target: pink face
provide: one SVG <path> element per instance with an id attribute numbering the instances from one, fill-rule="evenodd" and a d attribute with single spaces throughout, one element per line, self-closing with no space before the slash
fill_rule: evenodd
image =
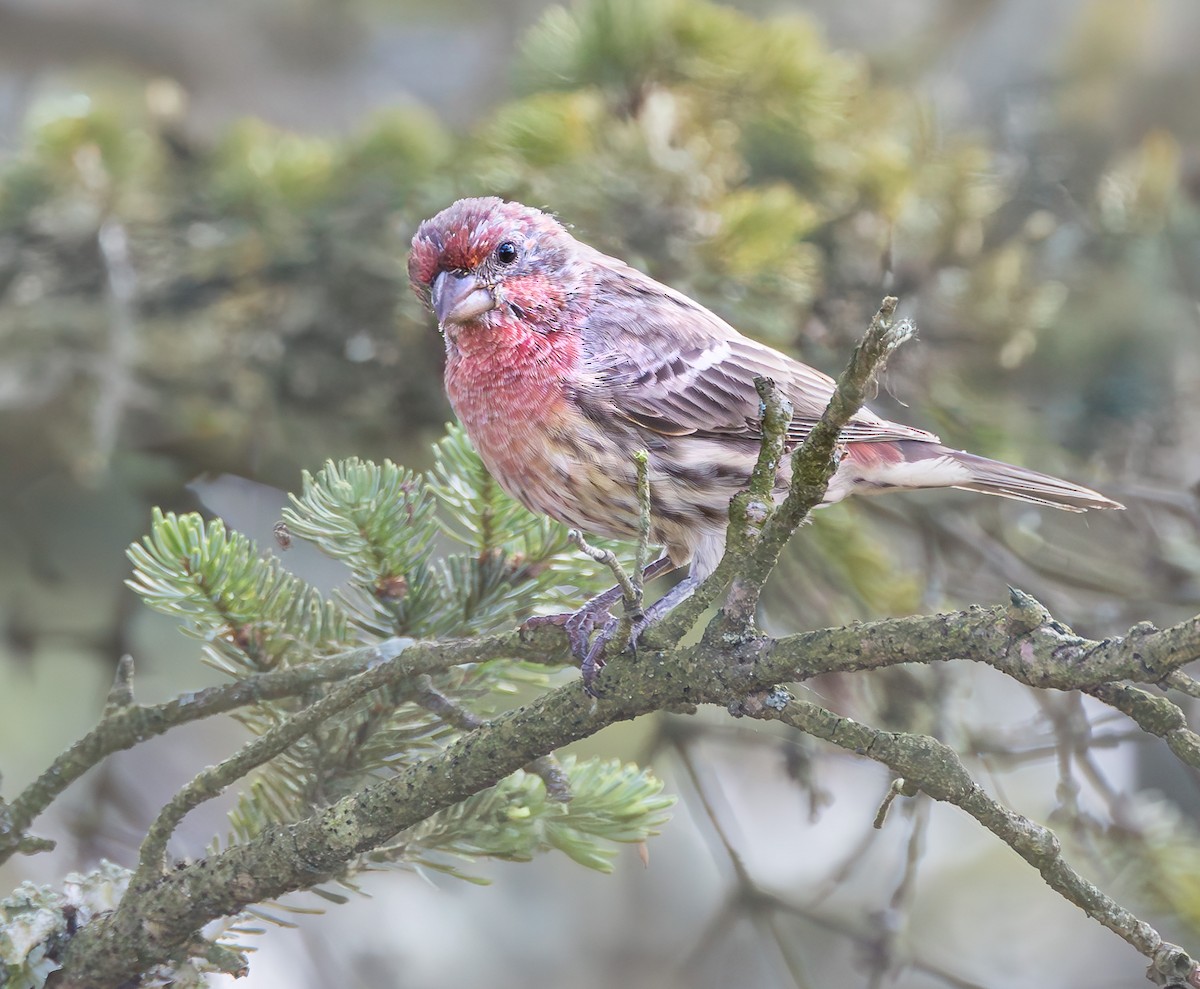
<path id="1" fill-rule="evenodd" d="M 427 301 L 432 283 L 438 274 L 444 271 L 473 272 L 481 266 L 517 225 L 518 217 L 506 215 L 508 204 L 495 197 L 459 200 L 433 217 L 421 223 L 413 239 L 408 265 L 409 277 L 415 291 Z"/>
<path id="2" fill-rule="evenodd" d="M 492 197 L 460 200 L 419 226 L 413 241 L 407 268 L 414 291 L 436 315 L 443 330 L 464 325 L 495 322 L 493 313 L 546 324 L 556 323 L 565 291 L 571 290 L 562 277 L 567 273 L 573 239 L 553 217 L 526 206 Z"/>
<path id="3" fill-rule="evenodd" d="M 581 326 L 591 278 L 585 252 L 555 219 L 535 209 L 493 198 L 460 200 L 418 227 L 407 266 L 414 291 L 436 315 L 447 343 L 446 390 L 451 403 L 487 466 L 513 496 L 548 508 L 532 494 L 541 490 L 531 478 L 555 478 L 554 448 L 546 436 L 563 432 L 563 418 L 573 414 L 562 387 L 572 374 L 580 353 L 580 333 L 562 331 Z"/>

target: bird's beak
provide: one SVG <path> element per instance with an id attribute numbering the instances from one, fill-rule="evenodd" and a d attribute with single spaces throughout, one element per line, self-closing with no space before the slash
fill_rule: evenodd
<path id="1" fill-rule="evenodd" d="M 461 275 L 443 271 L 434 280 L 431 287 L 431 302 L 439 324 L 455 324 L 467 322 L 495 308 L 496 302 L 492 292 L 472 274 Z"/>

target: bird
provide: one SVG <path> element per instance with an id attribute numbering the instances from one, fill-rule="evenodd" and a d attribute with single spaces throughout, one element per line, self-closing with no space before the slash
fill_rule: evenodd
<path id="1" fill-rule="evenodd" d="M 799 445 L 821 416 L 837 386 L 828 375 L 744 335 L 706 307 L 639 270 L 581 242 L 551 213 L 496 197 L 461 198 L 416 227 L 407 272 L 416 295 L 436 318 L 446 349 L 445 388 L 451 407 L 488 470 L 507 493 L 528 508 L 592 535 L 625 538 L 637 535 L 640 512 L 635 451 L 648 453 L 651 539 L 666 551 L 653 572 L 688 566 L 687 590 L 713 571 L 724 552 L 730 501 L 747 483 L 761 444 L 761 401 L 754 379 L 769 377 L 795 410 L 785 439 L 790 450 Z M 932 432 L 882 418 L 865 406 L 849 420 L 840 437 L 841 459 L 827 486 L 822 507 L 852 495 L 932 488 L 957 488 L 1075 512 L 1124 506 L 1092 489 L 1049 475 L 948 447 Z M 784 457 L 776 478 L 775 495 L 781 499 L 789 486 L 790 464 Z"/>

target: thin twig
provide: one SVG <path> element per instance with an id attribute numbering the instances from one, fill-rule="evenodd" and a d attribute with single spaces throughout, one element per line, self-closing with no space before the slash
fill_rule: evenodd
<path id="1" fill-rule="evenodd" d="M 824 496 L 829 480 L 837 469 L 836 449 L 841 431 L 864 404 L 870 383 L 895 348 L 912 337 L 916 329 L 909 320 L 892 321 L 899 301 L 891 296 L 885 299 L 839 378 L 826 410 L 791 456 L 792 477 L 789 490 L 779 507 L 764 520 L 754 510 L 762 501 L 746 493 L 733 498 L 725 554 L 711 575 L 654 628 L 657 638 L 663 641 L 679 641 L 690 630 L 736 576 L 741 584 L 741 601 L 750 602 L 765 583 L 787 541 Z M 770 463 L 772 451 L 760 449 L 760 463 Z M 764 443 L 769 447 L 775 442 L 770 432 L 764 431 Z M 744 612 L 745 602 L 737 607 Z"/>
<path id="2" fill-rule="evenodd" d="M 611 571 L 617 584 L 621 589 L 623 598 L 627 607 L 635 600 L 636 589 L 632 579 L 612 550 L 591 545 L 579 529 L 570 529 L 568 533 L 569 540 L 583 553 L 594 561 L 603 565 Z"/>
<path id="3" fill-rule="evenodd" d="M 133 657 L 126 653 L 119 658 L 114 674 L 114 678 L 106 699 L 104 710 L 104 716 L 109 717 L 121 710 L 130 706 L 134 703 L 134 695 L 133 680 L 135 668 Z"/>
<path id="4" fill-rule="evenodd" d="M 638 614 L 642 613 L 644 602 L 644 571 L 649 561 L 649 551 L 651 536 L 651 490 L 649 474 L 649 453 L 645 450 L 640 450 L 633 453 L 636 471 L 636 488 L 639 512 L 638 536 L 636 546 L 635 566 L 632 576 L 634 606 Z"/>

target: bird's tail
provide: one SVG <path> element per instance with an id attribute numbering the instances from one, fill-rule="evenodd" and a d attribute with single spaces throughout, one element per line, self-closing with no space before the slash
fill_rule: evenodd
<path id="1" fill-rule="evenodd" d="M 961 489 L 984 493 L 1073 512 L 1082 512 L 1092 509 L 1124 509 L 1123 505 L 1091 489 L 1047 474 L 962 451 L 936 446 L 925 454 L 945 455 L 968 472 L 968 479 L 951 486 Z M 919 444 L 903 442 L 902 446 L 916 446 Z"/>
<path id="2" fill-rule="evenodd" d="M 836 501 L 850 492 L 875 493 L 898 489 L 958 488 L 1076 512 L 1092 509 L 1123 509 L 1123 505 L 1093 490 L 1047 474 L 946 447 L 934 441 L 905 439 L 885 441 L 862 441 L 846 444 L 847 461 L 838 474 L 845 479 L 843 485 L 832 482 L 829 501 Z"/>

